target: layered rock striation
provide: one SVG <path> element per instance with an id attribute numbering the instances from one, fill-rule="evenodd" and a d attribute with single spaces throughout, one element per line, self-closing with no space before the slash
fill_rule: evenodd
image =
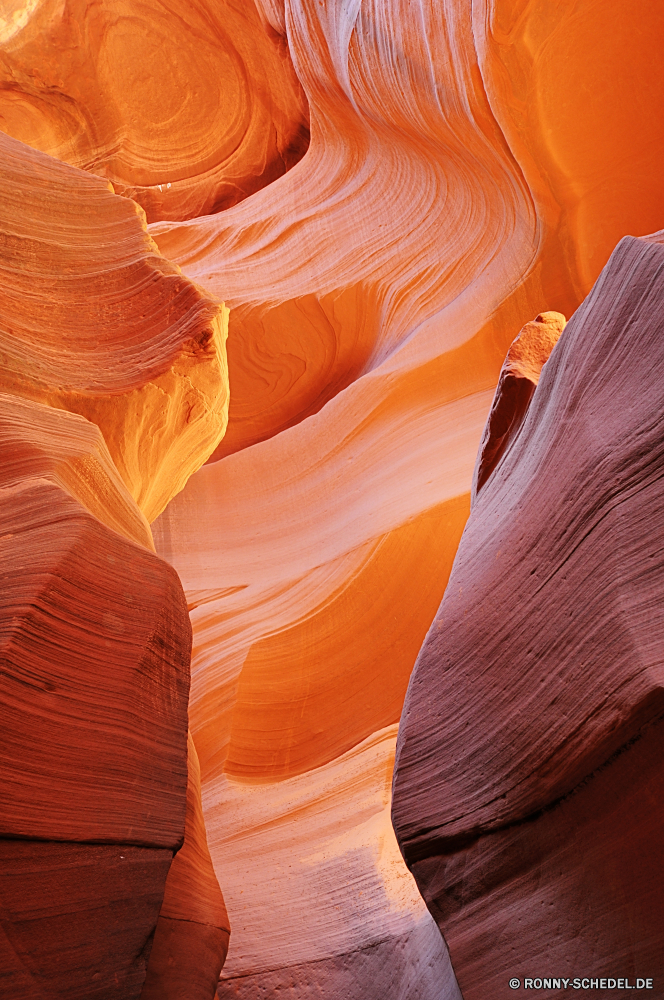
<path id="1" fill-rule="evenodd" d="M 10 998 L 132 1000 L 159 975 L 161 998 L 212 997 L 228 943 L 228 922 L 201 823 L 200 788 L 195 753 L 187 747 L 191 628 L 182 587 L 175 571 L 156 555 L 147 516 L 154 516 L 212 449 L 224 430 L 228 391 L 224 350 L 224 306 L 196 288 L 154 250 L 139 206 L 113 194 L 107 184 L 2 135 L 0 236 L 3 282 L 0 297 L 0 665 L 3 724 L 0 739 L 0 916 L 0 993 Z M 207 944 L 201 953 L 186 947 L 192 919 L 199 919 Z M 176 957 L 181 975 L 188 957 L 195 970 L 184 994 L 171 967 Z M 170 920 L 174 923 L 165 943 L 160 928 Z M 207 892 L 207 908 L 197 901 Z"/>
<path id="2" fill-rule="evenodd" d="M 398 850 L 389 816 L 397 726 L 414 661 L 440 604 L 471 503 L 484 510 L 528 435 L 558 361 L 583 325 L 579 313 L 541 372 L 544 357 L 621 237 L 662 228 L 663 94 L 657 61 L 664 30 L 660 4 L 641 3 L 637 24 L 629 6 L 511 0 L 317 0 L 143 0 L 7 0 L 0 17 L 0 178 L 4 175 L 0 390 L 15 400 L 11 437 L 30 502 L 16 511 L 43 519 L 45 544 L 33 553 L 43 601 L 61 592 L 52 550 L 84 592 L 79 606 L 65 601 L 67 628 L 95 629 L 101 583 L 86 585 L 87 561 L 121 547 L 120 594 L 134 563 L 174 582 L 150 546 L 180 574 L 193 627 L 189 751 L 180 714 L 171 840 L 122 848 L 158 851 L 159 876 L 117 885 L 126 906 L 115 926 L 135 929 L 101 960 L 82 932 L 68 951 L 55 931 L 48 962 L 61 950 L 79 970 L 52 980 L 30 971 L 25 990 L 88 995 L 209 1000 L 219 974 L 219 997 L 322 996 L 351 1000 L 458 1000 L 460 994 L 443 939 Z M 516 840 L 468 881 L 448 868 L 433 890 L 405 850 L 433 913 L 451 884 L 462 902 L 499 872 L 514 907 L 501 911 L 494 890 L 461 913 L 450 939 L 466 999 L 504 988 L 483 963 L 503 934 L 522 951 L 552 936 L 581 958 L 592 931 L 619 950 L 608 924 L 621 905 L 609 887 L 594 908 L 602 857 L 607 886 L 627 885 L 621 843 L 641 858 L 637 834 L 603 811 L 603 787 L 626 788 L 635 756 L 619 756 L 628 778 L 593 778 L 602 823 L 521 821 L 570 793 L 592 754 L 614 753 L 602 703 L 587 721 L 565 700 L 577 674 L 557 694 L 580 729 L 552 728 L 533 744 L 552 753 L 551 776 L 536 753 L 512 760 L 510 725 L 521 748 L 527 738 L 504 706 L 532 691 L 524 681 L 500 680 L 477 702 L 459 682 L 450 733 L 467 721 L 471 764 L 459 781 L 455 823 L 477 807 L 482 838 L 543 830 L 537 843 Z M 553 933 L 522 894 L 541 859 L 543 884 L 571 886 Z M 415 747 L 402 789 L 416 828 L 427 749 L 407 728 L 403 744 Z M 130 695 L 122 738 L 157 742 L 153 764 L 158 772 L 176 746 L 133 713 Z M 549 424 L 567 434 L 575 412 L 599 396 L 600 370 L 580 364 L 588 382 L 571 411 L 557 401 Z M 16 984 L 31 937 L 17 908 L 7 960 Z M 499 616 L 489 598 L 484 642 L 496 641 L 521 613 L 505 602 Z M 92 939 L 111 941 L 105 921 L 119 911 L 108 879 Z M 477 555 L 478 574 L 489 558 L 498 596 L 511 579 L 487 542 Z M 175 583 L 159 593 L 162 613 L 182 624 L 182 596 Z M 569 832 L 579 828 L 587 845 L 588 893 Z M 584 456 L 580 443 L 558 467 L 557 491 Z M 228 926 L 215 878 L 226 894 L 234 936 L 223 968 Z M 657 812 L 639 819 L 647 859 Z M 65 884 L 67 864 L 50 855 L 43 869 Z M 625 903 L 640 941 L 649 941 L 645 917 Z M 571 898 L 579 898 L 579 945 L 572 946 Z M 114 845 L 62 840 L 56 849 L 103 849 Z M 17 853 L 11 878 L 26 878 L 32 863 Z M 619 740 L 631 728 L 629 699 L 624 720 L 611 715 Z M 592 294 L 610 302 L 623 277 Z M 49 649 L 48 677 L 63 658 L 59 646 Z M 502 374 L 504 352 L 529 320 Z M 557 620 L 553 610 L 539 625 L 538 641 Z M 572 801 L 589 815 L 585 787 Z M 528 933 L 510 938 L 520 913 Z M 586 493 L 569 488 L 569 511 Z M 90 912 L 81 876 L 80 912 Z M 50 633 L 46 604 L 39 641 Z"/>
<path id="3" fill-rule="evenodd" d="M 159 249 L 197 283 L 226 299 L 231 309 L 228 346 L 231 395 L 228 431 L 213 457 L 155 523 L 156 550 L 177 568 L 188 596 L 194 633 L 190 719 L 201 764 L 202 794 L 212 858 L 223 886 L 234 930 L 219 996 L 254 997 L 261 988 L 382 999 L 390 976 L 395 998 L 455 996 L 444 951 L 431 958 L 429 981 L 416 978 L 422 952 L 411 929 L 432 929 L 385 827 L 390 793 L 377 793 L 391 767 L 394 729 L 414 659 L 442 596 L 467 514 L 477 451 L 506 350 L 525 322 L 549 309 L 571 316 L 624 232 L 648 232 L 662 225 L 659 201 L 630 193 L 652 182 L 651 149 L 664 149 L 659 127 L 634 118 L 627 180 L 615 131 L 604 137 L 601 198 L 577 163 L 560 181 L 550 161 L 567 142 L 566 122 L 545 112 L 541 82 L 520 73 L 534 46 L 544 50 L 556 24 L 534 5 L 376 2 L 312 4 L 291 0 L 262 5 L 274 29 L 285 37 L 310 107 L 311 143 L 303 159 L 275 183 L 216 216 L 149 227 Z M 636 44 L 623 54 L 608 46 L 609 57 L 586 79 L 579 46 L 560 46 L 558 70 L 614 95 L 650 78 Z M 527 150 L 512 122 L 514 94 L 550 145 Z M 591 23 L 600 39 L 608 29 L 596 5 L 581 4 L 578 19 L 559 12 L 569 36 Z M 498 43 L 511 31 L 521 64 L 506 71 Z M 605 105 L 589 104 L 589 136 L 602 134 Z M 371 807 L 353 775 L 359 759 L 366 760 Z M 341 801 L 332 794 L 328 775 L 354 784 Z M 643 21 L 658 38 L 659 13 L 649 7 Z M 389 856 L 403 895 L 395 894 L 383 860 Z M 517 375 L 530 395 L 536 380 L 531 367 Z M 631 207 L 620 218 L 609 210 L 616 199 Z M 585 236 L 572 223 L 583 211 Z M 600 235 L 589 253 L 589 232 Z"/>
<path id="4" fill-rule="evenodd" d="M 139 997 L 172 855 L 182 842 L 185 814 L 187 709 L 191 632 L 182 590 L 176 574 L 149 549 L 105 524 L 76 495 L 76 475 L 85 464 L 85 487 L 100 499 L 106 489 L 112 524 L 132 499 L 108 474 L 109 458 L 97 430 L 81 417 L 50 410 L 42 421 L 42 450 L 25 434 L 21 457 L 3 467 L 0 494 L 1 601 L 0 644 L 3 725 L 0 740 L 0 769 L 3 792 L 0 810 L 2 945 L 0 993 L 11 998 Z M 3 447 L 16 457 L 16 422 L 44 408 L 30 402 L 11 409 L 9 443 L 2 424 Z M 44 433 L 44 424 L 55 424 L 71 455 L 57 456 L 57 435 Z M 147 529 L 134 505 L 133 527 Z M 61 460 L 54 473 L 54 455 Z"/>
<path id="5" fill-rule="evenodd" d="M 663 518 L 661 415 L 664 399 L 661 305 L 664 294 L 664 236 L 621 241 L 587 299 L 568 324 L 543 371 L 520 428 L 476 495 L 443 601 L 418 658 L 404 706 L 394 776 L 393 820 L 402 851 L 447 941 L 465 1000 L 510 996 L 509 978 L 535 976 L 657 977 L 663 974 L 659 933 L 664 912 L 664 894 L 653 874 L 660 861 L 661 777 L 658 761 L 663 713 L 661 667 L 663 632 L 659 603 L 664 571 L 658 526 Z"/>
<path id="6" fill-rule="evenodd" d="M 307 105 L 286 44 L 252 0 L 183 0 L 144 0 L 138 5 L 127 0 L 103 0 L 92 5 L 83 0 L 28 0 L 11 5 L 0 21 L 0 128 L 10 135 L 54 157 L 108 179 L 117 191 L 138 201 L 151 221 L 189 218 L 225 210 L 277 178 L 301 158 L 309 142 Z"/>
<path id="7" fill-rule="evenodd" d="M 99 425 L 117 469 L 148 520 L 152 520 L 208 456 L 223 435 L 227 420 L 228 384 L 224 347 L 227 317 L 224 305 L 193 285 L 159 253 L 147 233 L 143 213 L 133 201 L 115 195 L 107 182 L 48 157 L 0 133 L 0 185 L 3 196 L 0 223 L 0 349 L 2 353 L 1 390 L 78 413 Z"/>

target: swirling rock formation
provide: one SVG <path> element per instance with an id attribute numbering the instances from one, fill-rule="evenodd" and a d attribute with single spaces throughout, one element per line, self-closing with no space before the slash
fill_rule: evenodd
<path id="1" fill-rule="evenodd" d="M 69 163 L 108 178 L 119 193 L 130 196 L 143 206 L 150 220 L 188 218 L 225 209 L 277 178 L 301 157 L 308 145 L 307 108 L 285 43 L 261 18 L 252 0 L 143 1 L 140 5 L 124 0 L 106 0 L 92 5 L 84 0 L 26 0 L 0 19 L 0 128 L 17 139 Z"/>
<path id="2" fill-rule="evenodd" d="M 400 728 L 394 783 L 393 817 L 401 848 L 446 938 L 464 998 L 507 997 L 510 976 L 649 976 L 664 976 L 659 930 L 664 916 L 664 894 L 660 880 L 651 878 L 661 856 L 662 778 L 658 759 L 664 710 L 661 669 L 664 628 L 660 607 L 664 559 L 658 528 L 664 515 L 661 415 L 664 404 L 664 357 L 661 314 L 664 297 L 664 234 L 645 240 L 622 240 L 588 298 L 570 321 L 542 374 L 522 426 L 475 499 L 444 598 L 413 673 Z"/>
<path id="3" fill-rule="evenodd" d="M 621 158 L 615 131 L 604 138 L 600 197 L 592 186 L 593 167 L 576 188 L 574 164 L 561 180 L 551 164 L 566 141 L 563 115 L 544 115 L 536 61 L 557 23 L 535 4 L 368 0 L 345 4 L 271 0 L 262 6 L 274 29 L 286 38 L 310 107 L 311 145 L 302 160 L 274 184 L 215 217 L 149 227 L 161 251 L 193 279 L 230 303 L 229 370 L 232 389 L 228 432 L 214 456 L 155 523 L 156 549 L 176 567 L 185 586 L 194 632 L 190 718 L 201 765 L 203 803 L 212 858 L 224 888 L 234 932 L 218 996 L 250 997 L 278 986 L 294 998 L 316 989 L 344 997 L 383 1000 L 386 978 L 392 977 L 394 1000 L 455 996 L 445 952 L 431 953 L 430 979 L 417 979 L 421 951 L 411 931 L 432 929 L 395 852 L 393 873 L 405 890 L 398 898 L 385 871 L 387 792 L 377 793 L 390 766 L 390 739 L 416 651 L 444 589 L 468 509 L 474 459 L 506 349 L 525 322 L 546 309 L 572 314 L 620 236 L 661 226 L 661 203 L 632 192 L 654 187 L 651 151 L 664 152 L 661 127 L 635 115 L 628 157 Z M 632 94 L 656 72 L 635 42 L 625 53 L 608 46 L 609 59 L 594 62 L 589 87 Z M 597 5 L 582 2 L 575 17 L 558 11 L 568 35 L 593 23 L 600 39 L 607 25 Z M 583 73 L 582 50 L 571 44 L 558 52 L 560 72 Z M 527 146 L 512 119 L 525 113 L 548 142 Z M 606 108 L 601 98 L 588 105 L 590 141 L 602 131 Z M 499 44 L 503 30 L 512 30 L 518 60 L 506 70 Z M 660 39 L 660 12 L 648 6 L 642 23 Z M 331 776 L 348 791 L 342 801 L 333 796 Z M 366 780 L 354 778 L 359 759 L 366 761 Z M 611 210 L 622 199 L 624 215 Z"/>
<path id="4" fill-rule="evenodd" d="M 145 984 L 141 993 L 141 1000 L 195 1000 L 214 997 L 220 972 L 226 956 L 230 931 L 227 912 L 210 857 L 201 803 L 200 784 L 200 768 L 194 742 L 188 734 L 188 778 L 184 844 L 172 862 L 166 882 L 164 897 L 156 927 Z"/>
<path id="5" fill-rule="evenodd" d="M 173 851 L 182 843 L 186 781 L 186 744 L 190 630 L 183 594 L 175 573 L 144 546 L 122 536 L 150 532 L 137 508 L 126 517 L 132 501 L 112 466 L 98 431 L 80 416 L 2 397 L 2 451 L 12 459 L 3 463 L 0 496 L 0 645 L 3 724 L 0 739 L 0 823 L 2 938 L 1 990 L 7 997 L 138 997 Z M 97 519 L 107 507 L 111 523 L 125 529 L 122 534 Z M 96 499 L 95 517 L 84 503 L 91 493 Z"/>
<path id="6" fill-rule="evenodd" d="M 0 133 L 0 189 L 3 193 L 0 220 L 0 349 L 3 358 L 0 389 L 78 413 L 100 426 L 115 465 L 148 520 L 153 519 L 207 457 L 224 433 L 229 399 L 224 346 L 227 314 L 222 304 L 191 284 L 174 266 L 160 256 L 147 233 L 141 211 L 132 201 L 114 195 L 106 182 L 48 157 Z"/>
<path id="7" fill-rule="evenodd" d="M 157 558 L 148 522 L 136 499 L 152 517 L 204 459 L 224 431 L 228 390 L 223 349 L 224 309 L 155 252 L 137 205 L 112 193 L 107 184 L 2 135 L 0 342 L 2 353 L 0 412 L 0 679 L 3 721 L 0 743 L 0 852 L 3 870 L 0 879 L 0 992 L 13 1000 L 71 998 L 132 1000 L 160 972 L 161 997 L 179 997 L 177 975 L 159 964 L 187 952 L 197 967 L 188 984 L 201 997 L 212 997 L 227 945 L 228 929 L 223 900 L 213 872 L 200 815 L 200 782 L 193 748 L 187 777 L 187 722 L 191 629 L 181 585 L 172 568 Z M 194 918 L 207 936 L 203 952 L 186 947 Z M 166 945 L 159 930 L 171 919 L 173 925 Z M 147 965 L 156 925 L 158 950 Z M 196 902 L 204 888 L 209 906 Z"/>
<path id="8" fill-rule="evenodd" d="M 156 548 L 181 574 L 194 628 L 190 725 L 201 768 L 201 795 L 211 859 L 226 894 L 234 933 L 218 996 L 252 999 L 266 991 L 297 999 L 318 994 L 352 1000 L 458 1000 L 459 992 L 442 939 L 399 853 L 389 821 L 390 781 L 398 720 L 413 663 L 441 600 L 467 516 L 475 457 L 507 347 L 525 322 L 549 309 L 572 315 L 621 236 L 660 229 L 663 209 L 658 165 L 664 154 L 664 99 L 658 67 L 664 24 L 659 3 L 641 3 L 637 25 L 630 7 L 580 0 L 568 6 L 539 0 L 308 0 L 150 0 L 129 6 L 124 0 L 11 0 L 2 15 L 0 111 L 4 130 L 40 148 L 39 154 L 4 139 L 12 186 L 24 201 L 9 198 L 9 269 L 19 247 L 28 247 L 36 268 L 9 280 L 22 283 L 9 312 L 29 319 L 9 337 L 7 389 L 29 401 L 76 411 L 99 426 L 123 482 L 155 529 Z M 226 927 L 205 857 L 192 778 L 189 818 L 194 840 L 171 869 L 146 991 L 211 990 Z M 505 375 L 503 400 L 517 387 L 526 423 L 511 406 L 498 407 L 478 502 L 481 507 L 529 427 L 540 358 Z M 228 349 L 231 397 L 228 434 L 222 439 L 226 390 L 222 356 L 209 332 L 223 329 L 222 299 L 231 305 Z M 97 517 L 70 468 L 72 461 L 44 467 L 51 483 Z M 151 219 L 150 241 L 134 205 L 76 166 L 101 174 L 142 203 Z M 113 517 L 129 531 L 145 531 L 146 524 L 113 493 Z M 178 879 L 184 869 L 202 889 L 198 910 Z M 39 344 L 41 371 L 25 376 L 20 357 L 34 358 Z M 56 205 L 48 230 L 36 225 L 48 198 Z M 186 922 L 196 923 L 196 949 L 181 946 Z M 309 109 L 312 143 L 304 150 L 305 103 Z M 213 448 L 213 459 L 170 501 Z M 34 230 L 27 244 L 18 225 L 24 215 Z"/>

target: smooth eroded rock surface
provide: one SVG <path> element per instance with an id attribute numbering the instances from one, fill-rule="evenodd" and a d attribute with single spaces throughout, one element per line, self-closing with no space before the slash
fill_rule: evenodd
<path id="1" fill-rule="evenodd" d="M 349 755 L 395 723 L 418 646 L 441 599 L 468 509 L 475 457 L 506 351 L 524 324 L 546 311 L 572 316 L 621 235 L 653 231 L 663 224 L 655 160 L 664 154 L 660 92 L 650 48 L 661 38 L 659 9 L 641 9 L 638 32 L 613 45 L 615 17 L 589 1 L 551 16 L 533 4 L 369 0 L 347 3 L 264 0 L 266 17 L 285 36 L 310 108 L 311 142 L 305 157 L 275 183 L 216 216 L 149 226 L 161 252 L 180 265 L 186 275 L 229 303 L 230 429 L 208 465 L 197 472 L 154 525 L 156 550 L 175 566 L 183 581 L 194 624 L 190 724 L 201 762 L 202 795 L 211 855 L 224 890 L 233 929 L 221 990 L 331 992 L 347 990 L 344 970 L 375 961 L 374 977 L 356 978 L 363 1000 L 384 1000 L 382 953 L 372 950 L 383 928 L 396 921 L 393 980 L 419 963 L 406 922 L 428 919 L 416 902 L 393 906 L 374 873 L 382 826 L 367 827 L 363 795 L 334 799 L 324 776 L 339 765 L 340 783 L 353 773 Z M 563 97 L 573 71 L 575 117 L 589 88 L 587 161 L 567 166 L 561 184 L 553 162 L 569 136 L 563 111 L 551 117 L 530 72 L 559 18 L 568 35 L 550 55 Z M 606 121 L 606 92 L 625 109 L 642 93 L 653 95 L 648 113 L 634 115 L 629 150 L 621 151 L 616 130 L 594 155 Z M 254 803 L 278 805 L 293 781 L 307 785 L 311 808 L 286 810 L 283 826 Z M 550 145 L 528 153 L 511 117 L 523 113 Z M 508 68 L 496 46 L 512 30 L 518 59 Z M 388 752 L 367 763 L 367 779 L 382 784 Z M 578 38 L 595 35 L 591 74 L 586 75 Z M 443 952 L 433 978 L 450 991 Z M 541 25 L 539 36 L 521 29 L 527 22 Z M 483 710 L 481 724 L 490 729 L 491 712 Z M 395 855 L 405 885 L 409 873 Z"/>
<path id="2" fill-rule="evenodd" d="M 225 343 L 227 312 L 222 303 L 197 288 L 158 253 L 146 230 L 143 212 L 133 201 L 114 195 L 107 182 L 48 157 L 0 133 L 0 350 L 2 359 L 0 390 L 79 413 L 100 426 L 115 466 L 149 521 L 153 519 L 207 457 L 225 432 L 228 400 Z"/>
<path id="3" fill-rule="evenodd" d="M 91 5 L 84 0 L 26 0 L 0 19 L 0 129 L 43 152 L 109 179 L 117 191 L 136 200 L 145 209 L 149 220 L 185 219 L 226 209 L 283 174 L 305 154 L 309 137 L 306 102 L 279 25 L 276 31 L 254 0 L 144 1 L 137 5 L 126 0 L 105 0 Z"/>
<path id="4" fill-rule="evenodd" d="M 580 306 L 619 238 L 663 227 L 664 92 L 659 68 L 664 29 L 661 4 L 551 4 L 550 0 L 171 0 L 7 0 L 0 14 L 0 130 L 4 260 L 0 281 L 0 391 L 67 413 L 63 423 L 25 409 L 10 435 L 20 463 L 11 506 L 23 525 L 40 525 L 40 558 L 28 544 L 21 622 L 53 614 L 56 655 L 81 649 L 81 614 L 95 661 L 115 619 L 97 622 L 102 598 L 125 629 L 117 679 L 157 632 L 114 611 L 114 581 L 153 594 L 147 523 L 154 521 L 155 548 L 181 576 L 194 630 L 189 724 L 201 766 L 202 835 L 190 752 L 188 830 L 167 884 L 145 991 L 209 1000 L 226 944 L 226 927 L 211 868 L 226 894 L 233 933 L 218 995 L 345 1000 L 459 1000 L 445 944 L 397 848 L 388 814 L 396 728 L 413 663 L 441 602 L 474 492 L 476 512 L 486 509 L 532 433 L 558 361 L 584 323 L 578 316 L 541 369 L 564 320 Z M 559 578 L 546 590 L 558 551 L 586 537 L 564 520 L 622 452 L 601 444 L 655 385 L 627 351 L 618 366 L 631 391 L 576 438 L 577 417 L 597 398 L 629 323 L 617 322 L 601 358 L 556 398 L 548 425 L 563 443 L 550 461 L 537 443 L 524 484 L 549 474 L 549 496 L 532 502 L 540 532 L 528 571 L 527 530 L 498 509 L 477 546 L 473 572 L 492 579 L 484 604 L 468 618 L 467 643 L 515 645 L 508 667 L 468 675 L 425 711 L 449 713 L 441 788 L 418 784 L 435 726 L 417 729 L 406 786 L 434 824 L 405 830 L 408 858 L 459 959 L 466 1000 L 486 1000 L 504 988 L 501 961 L 543 946 L 583 959 L 593 935 L 620 954 L 608 921 L 635 928 L 645 962 L 658 907 L 656 885 L 643 888 L 643 906 L 617 902 L 633 871 L 613 848 L 624 842 L 655 871 L 650 825 L 635 807 L 613 836 L 557 801 L 605 763 L 655 710 L 658 696 L 637 669 L 593 686 L 614 661 L 583 659 L 600 633 L 618 658 L 630 647 L 622 608 L 585 598 L 622 565 L 623 521 L 615 515 L 600 559 L 566 604 L 569 639 L 547 643 L 561 604 L 539 611 L 519 596 L 526 586 L 568 600 Z M 175 745 L 128 686 L 126 702 L 112 685 L 104 703 L 100 667 L 90 709 L 75 705 L 74 724 L 117 710 L 121 735 L 90 751 L 104 768 L 120 745 L 117 799 L 108 798 L 119 830 L 166 823 L 160 809 L 134 816 L 142 746 L 160 777 Z M 658 801 L 644 736 L 617 792 L 635 775 Z M 472 489 L 474 463 L 507 348 L 529 323 L 507 366 Z M 183 834 L 186 718 L 178 717 L 177 805 Z M 18 730 L 56 784 L 55 765 L 29 724 Z M 543 887 L 550 886 L 561 917 L 547 926 Z M 508 890 L 504 912 L 488 884 L 502 873 Z M 48 690 L 24 695 L 36 715 L 50 704 Z M 442 862 L 470 850 L 467 878 Z M 108 576 L 95 561 L 109 551 L 121 560 Z M 61 605 L 63 580 L 85 591 Z M 224 300 L 231 308 L 226 377 Z M 537 673 L 554 654 L 566 670 Z M 136 936 L 131 969 L 148 956 Z M 442 884 L 456 888 L 449 919 Z M 524 661 L 533 667 L 525 679 L 509 674 Z M 504 835 L 505 867 L 491 853 Z M 570 917 L 571 899 L 595 901 Z M 81 418 L 99 426 L 105 449 Z M 537 828 L 538 845 L 517 839 Z M 573 550 L 559 577 L 576 568 Z"/>
<path id="5" fill-rule="evenodd" d="M 213 998 L 216 992 L 220 972 L 227 954 L 230 930 L 227 912 L 210 856 L 201 802 L 200 781 L 200 768 L 193 739 L 188 735 L 188 778 L 184 844 L 173 860 L 168 876 L 141 1000 L 187 1000 Z"/>
<path id="6" fill-rule="evenodd" d="M 655 760 L 664 710 L 662 660 L 664 629 L 659 597 L 664 580 L 664 550 L 659 542 L 664 506 L 661 416 L 664 400 L 662 321 L 664 246 L 659 237 L 621 240 L 589 296 L 568 324 L 543 371 L 522 426 L 474 502 L 442 604 L 418 658 L 402 715 L 394 783 L 393 819 L 402 850 L 450 945 L 452 961 L 465 999 L 509 995 L 508 975 L 662 976 L 661 949 L 652 930 L 664 917 L 664 893 L 651 874 L 661 866 L 661 797 Z"/>

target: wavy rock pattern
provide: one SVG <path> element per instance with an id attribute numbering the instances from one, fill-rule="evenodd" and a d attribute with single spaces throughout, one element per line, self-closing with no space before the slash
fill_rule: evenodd
<path id="1" fill-rule="evenodd" d="M 217 996 L 254 1000 L 264 994 L 361 1000 L 459 1000 L 447 949 L 402 859 L 389 823 L 390 782 L 398 721 L 415 657 L 440 603 L 469 510 L 475 457 L 507 347 L 526 322 L 552 308 L 572 315 L 621 236 L 662 227 L 663 91 L 658 69 L 664 22 L 659 4 L 641 4 L 637 28 L 629 6 L 523 0 L 258 0 L 251 2 L 80 0 L 9 0 L 0 19 L 0 126 L 41 153 L 5 137 L 6 298 L 1 389 L 61 410 L 76 446 L 53 442 L 54 462 L 27 449 L 25 461 L 43 476 L 34 509 L 57 518 L 69 507 L 95 527 L 103 509 L 125 546 L 155 518 L 155 548 L 182 576 L 194 632 L 190 722 L 198 758 L 206 836 L 199 822 L 195 752 L 190 748 L 186 843 L 168 873 L 133 888 L 138 914 L 128 949 L 134 993 L 143 974 L 158 893 L 165 892 L 144 995 L 210 1000 L 228 929 L 204 844 L 227 897 L 234 934 Z M 540 942 L 552 936 L 523 886 L 538 865 L 551 886 L 558 855 L 581 903 L 587 897 L 570 831 L 582 824 L 588 872 L 620 870 L 597 905 L 606 923 L 578 907 L 582 958 L 587 926 L 620 950 L 607 927 L 628 874 L 620 845 L 651 859 L 656 816 L 631 801 L 614 838 L 588 823 L 590 790 L 533 841 L 519 839 L 527 824 L 504 830 L 506 869 L 489 859 Z M 524 334 L 503 381 L 475 509 L 487 503 L 530 427 L 553 360 L 533 393 L 546 352 L 563 324 L 551 315 Z M 450 941 L 464 990 L 504 989 L 485 962 L 508 922 L 491 892 L 460 914 Z M 657 796 L 653 748 L 644 734 L 639 765 L 631 751 L 591 783 L 601 816 L 607 802 L 602 783 L 625 790 L 636 775 Z M 462 696 L 484 747 L 495 709 L 467 684 Z M 101 174 L 143 204 L 152 223 L 147 235 L 140 209 L 76 166 Z M 225 314 L 221 299 L 231 306 L 227 361 L 232 392 L 226 437 Z M 647 942 L 645 911 L 657 918 L 658 894 L 644 888 L 643 911 L 634 917 Z M 105 493 L 102 504 L 80 470 L 83 451 Z M 443 890 L 431 881 L 425 893 L 442 924 Z M 17 943 L 7 960 L 17 984 L 23 952 Z M 467 861 L 482 885 L 490 881 L 480 856 Z M 83 427 L 82 416 L 98 425 L 109 452 Z M 452 900 L 469 890 L 451 869 Z"/>
<path id="2" fill-rule="evenodd" d="M 449 944 L 465 1000 L 507 996 L 509 976 L 663 976 L 659 931 L 664 915 L 664 892 L 652 875 L 661 858 L 661 768 L 656 764 L 663 711 L 661 666 L 664 631 L 659 598 L 664 580 L 664 555 L 654 526 L 663 514 L 661 424 L 664 393 L 661 307 L 664 296 L 664 233 L 649 240 L 626 238 L 619 244 L 590 295 L 568 325 L 543 372 L 522 427 L 475 500 L 444 599 L 418 659 L 404 707 L 395 769 L 393 817 L 402 850 Z"/>
<path id="3" fill-rule="evenodd" d="M 223 0 L 143 0 L 139 5 L 128 0 L 106 0 L 93 4 L 80 0 L 25 0 L 0 18 L 0 128 L 11 136 L 64 161 L 108 178 L 117 191 L 141 203 L 150 220 L 184 219 L 228 208 L 281 175 L 303 155 L 309 139 L 306 103 L 283 40 L 262 20 L 252 0 Z"/>
<path id="4" fill-rule="evenodd" d="M 0 133 L 2 208 L 0 218 L 0 349 L 3 359 L 0 387 L 4 390 L 82 414 L 100 427 L 112 457 L 131 494 L 151 521 L 208 456 L 225 431 L 228 400 L 228 386 L 224 348 L 227 314 L 223 305 L 192 285 L 174 266 L 160 256 L 147 233 L 141 211 L 132 201 L 114 195 L 107 183 L 35 151 Z"/>
<path id="5" fill-rule="evenodd" d="M 364 798 L 349 794 L 333 813 L 327 775 L 352 776 L 356 753 L 395 723 L 418 645 L 445 586 L 467 513 L 475 455 L 506 349 L 524 323 L 546 309 L 572 314 L 621 235 L 657 229 L 663 217 L 659 197 L 643 198 L 634 189 L 653 191 L 652 151 L 664 152 L 660 126 L 634 116 L 628 157 L 620 152 L 616 130 L 601 137 L 610 98 L 587 102 L 588 145 L 601 140 L 601 176 L 570 163 L 563 177 L 553 170 L 568 139 L 561 107 L 570 83 L 539 76 L 538 53 L 550 45 L 558 72 L 614 97 L 652 79 L 638 43 L 594 62 L 587 78 L 580 41 L 556 46 L 558 21 L 571 39 L 609 30 L 599 8 L 587 1 L 553 16 L 540 4 L 367 0 L 347 4 L 264 1 L 264 13 L 287 40 L 310 106 L 311 144 L 305 157 L 276 183 L 218 216 L 149 228 L 163 254 L 230 305 L 229 371 L 232 390 L 228 432 L 214 456 L 155 523 L 156 549 L 178 569 L 187 593 L 194 631 L 190 719 L 201 763 L 203 802 L 212 857 L 226 896 L 234 932 L 218 995 L 250 998 L 277 987 L 293 998 L 313 994 L 382 1000 L 390 976 L 395 998 L 456 996 L 444 952 L 431 957 L 432 979 L 423 984 L 414 971 L 422 957 L 411 927 L 431 928 L 412 895 L 395 898 L 379 859 L 382 826 L 370 827 Z M 390 767 L 387 740 L 367 767 L 372 783 Z M 648 8 L 644 24 L 660 39 L 660 12 Z M 531 141 L 520 134 L 520 114 L 528 117 Z M 397 946 L 380 951 L 386 927 Z M 396 858 L 394 870 L 407 886 L 409 875 Z M 298 805 L 306 787 L 312 806 Z"/>

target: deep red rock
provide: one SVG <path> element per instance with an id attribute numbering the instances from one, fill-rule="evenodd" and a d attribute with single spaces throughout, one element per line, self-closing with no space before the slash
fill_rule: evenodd
<path id="1" fill-rule="evenodd" d="M 97 505 L 103 515 L 104 501 L 128 533 L 142 524 L 119 478 L 111 479 L 107 452 L 84 447 L 100 443 L 82 418 L 54 410 L 54 427 L 43 421 L 45 451 L 54 453 L 49 465 L 29 424 L 21 442 L 7 415 L 8 401 L 4 396 L 0 436 L 6 457 L 0 478 L 0 696 L 3 708 L 0 738 L 0 996 L 9 1000 L 138 1000 L 173 853 L 183 841 L 187 776 L 187 709 L 191 632 L 182 589 L 175 572 L 148 549 L 101 523 L 75 495 L 86 472 L 89 486 L 106 488 Z M 18 415 L 49 409 L 18 401 Z M 58 428 L 68 447 L 56 448 Z M 133 523 L 123 512 L 122 502 L 134 517 Z"/>
<path id="2" fill-rule="evenodd" d="M 402 851 L 447 941 L 464 1000 L 507 997 L 509 976 L 663 976 L 664 966 L 657 928 L 664 922 L 664 887 L 652 874 L 661 868 L 661 720 L 664 716 L 664 615 L 660 597 L 664 580 L 664 451 L 661 423 L 664 406 L 664 248 L 656 238 L 621 240 L 589 296 L 568 324 L 543 371 L 520 429 L 476 496 L 441 607 L 419 655 L 402 716 L 394 780 L 393 820 Z"/>

